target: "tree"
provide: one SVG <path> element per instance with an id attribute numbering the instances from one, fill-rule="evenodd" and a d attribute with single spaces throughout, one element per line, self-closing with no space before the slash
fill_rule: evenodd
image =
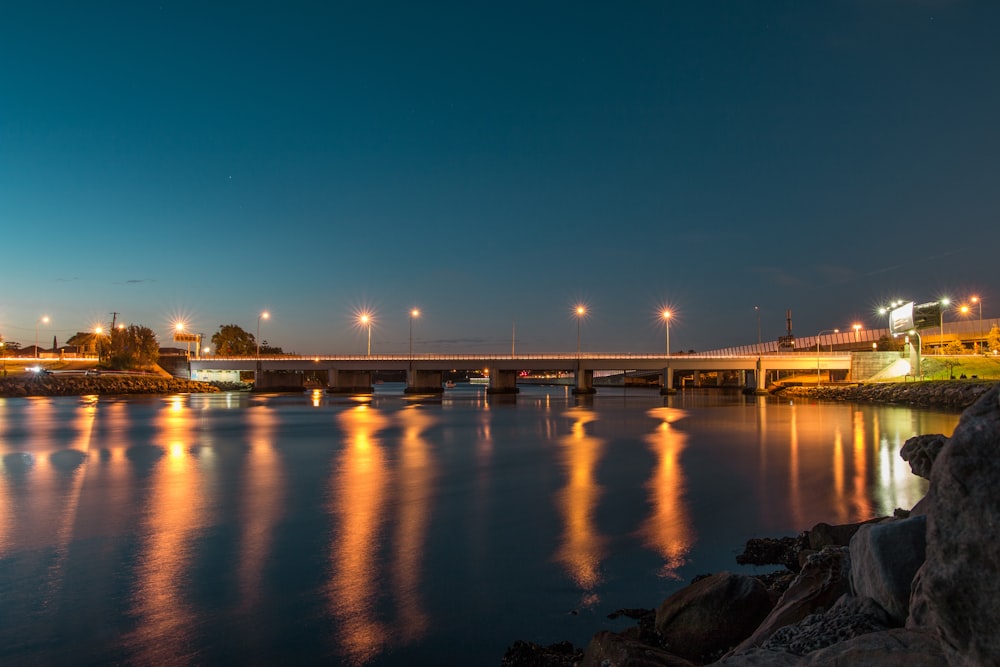
<path id="1" fill-rule="evenodd" d="M 251 356 L 256 354 L 257 349 L 255 336 L 234 324 L 221 325 L 219 331 L 212 335 L 211 341 L 217 355 L 228 356 Z"/>
<path id="2" fill-rule="evenodd" d="M 994 325 L 989 332 L 987 338 L 987 343 L 988 349 L 992 352 L 1000 351 L 1000 327 Z"/>
<path id="3" fill-rule="evenodd" d="M 112 330 L 110 337 L 110 349 L 108 353 L 108 360 L 111 367 L 117 369 L 125 369 L 146 368 L 154 365 L 158 362 L 159 354 L 159 345 L 154 332 L 147 327 L 139 325 L 131 325 Z"/>
<path id="4" fill-rule="evenodd" d="M 966 353 L 966 349 L 960 340 L 954 339 L 948 342 L 943 348 L 942 353 L 948 355 L 960 355 Z"/>
<path id="5" fill-rule="evenodd" d="M 882 335 L 877 342 L 877 349 L 880 351 L 901 351 L 905 344 L 897 337 L 891 337 L 886 335 Z"/>
<path id="6" fill-rule="evenodd" d="M 269 345 L 268 341 L 266 339 L 261 341 L 260 352 L 263 355 L 280 355 L 284 353 L 281 347 Z"/>

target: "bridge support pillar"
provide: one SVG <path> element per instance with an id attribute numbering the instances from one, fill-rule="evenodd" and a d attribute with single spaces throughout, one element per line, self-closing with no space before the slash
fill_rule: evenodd
<path id="1" fill-rule="evenodd" d="M 511 370 L 502 370 L 492 369 L 490 376 L 490 381 L 487 393 L 492 394 L 515 394 L 519 392 L 516 383 L 518 372 Z"/>
<path id="2" fill-rule="evenodd" d="M 571 393 L 576 394 L 595 394 L 596 390 L 593 385 L 593 370 L 589 369 L 581 369 L 578 363 L 575 375 L 575 386 Z"/>
<path id="3" fill-rule="evenodd" d="M 330 369 L 328 372 L 328 393 L 354 394 L 368 394 L 373 393 L 372 382 L 372 373 L 369 371 L 350 371 L 346 370 Z"/>
<path id="4" fill-rule="evenodd" d="M 675 394 L 678 392 L 674 387 L 674 376 L 673 369 L 667 367 L 662 370 L 662 386 L 660 392 L 661 395 Z"/>
<path id="5" fill-rule="evenodd" d="M 407 385 L 403 393 L 428 394 L 443 393 L 443 371 L 409 369 L 407 373 Z"/>
<path id="6" fill-rule="evenodd" d="M 767 394 L 767 375 L 768 371 L 763 364 L 761 359 L 758 359 L 756 369 L 753 375 L 753 385 L 754 393 L 758 395 L 763 395 Z"/>
<path id="7" fill-rule="evenodd" d="M 700 371 L 693 371 L 693 386 L 697 388 L 702 386 L 701 379 L 701 375 Z"/>

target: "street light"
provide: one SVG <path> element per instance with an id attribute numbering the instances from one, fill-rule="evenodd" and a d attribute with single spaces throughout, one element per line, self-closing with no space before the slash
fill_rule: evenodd
<path id="1" fill-rule="evenodd" d="M 256 348 L 256 356 L 259 361 L 260 355 L 260 333 L 261 319 L 265 320 L 269 319 L 270 315 L 268 311 L 262 311 L 259 315 L 257 321 Z"/>
<path id="2" fill-rule="evenodd" d="M 371 356 L 371 333 L 372 317 L 366 312 L 359 315 L 359 324 L 367 328 L 367 356 Z"/>
<path id="3" fill-rule="evenodd" d="M 978 354 L 981 348 L 979 341 L 982 336 L 982 300 L 977 296 L 971 296 L 970 301 L 975 304 L 978 304 L 978 317 L 979 317 L 977 326 L 976 335 L 975 349 Z"/>
<path id="4" fill-rule="evenodd" d="M 35 333 L 35 352 L 36 358 L 40 359 L 39 344 L 39 324 L 47 324 L 50 322 L 50 318 L 46 315 L 42 316 L 40 320 L 36 322 Z"/>
<path id="5" fill-rule="evenodd" d="M 577 356 L 579 357 L 581 353 L 581 322 L 586 313 L 586 308 L 582 305 L 578 305 L 575 310 L 577 317 L 578 325 L 577 348 Z"/>
<path id="6" fill-rule="evenodd" d="M 668 310 L 664 310 L 662 313 L 662 317 L 664 321 L 666 334 L 665 339 L 665 352 L 667 356 L 669 356 L 670 342 L 670 324 L 669 324 L 672 313 Z"/>
<path id="7" fill-rule="evenodd" d="M 414 307 L 410 312 L 409 325 L 409 355 L 412 360 L 413 354 L 413 320 L 420 316 L 420 311 Z"/>
<path id="8" fill-rule="evenodd" d="M 863 328 L 861 324 L 859 323 L 854 323 L 852 326 L 853 329 L 855 334 L 855 342 L 858 343 L 859 341 L 859 331 Z"/>
<path id="9" fill-rule="evenodd" d="M 97 326 L 94 328 L 95 340 L 95 351 L 99 361 L 101 358 L 101 337 L 104 332 L 103 326 Z"/>
<path id="10" fill-rule="evenodd" d="M 939 314 L 940 340 L 938 350 L 938 355 L 944 354 L 944 344 L 943 321 L 943 314 L 945 309 L 950 303 L 950 299 L 946 297 L 939 300 L 939 306 L 940 304 Z"/>
<path id="11" fill-rule="evenodd" d="M 757 317 L 757 342 L 758 348 L 757 352 L 760 353 L 761 339 L 761 323 L 760 308 L 757 304 L 754 307 Z"/>
<path id="12" fill-rule="evenodd" d="M 832 329 L 830 330 L 824 330 L 818 333 L 816 337 L 817 370 L 817 387 L 820 383 L 820 360 L 819 356 L 820 352 L 820 339 L 823 334 L 832 333 L 839 333 L 839 329 Z M 833 345 L 831 342 L 831 354 L 832 352 Z"/>

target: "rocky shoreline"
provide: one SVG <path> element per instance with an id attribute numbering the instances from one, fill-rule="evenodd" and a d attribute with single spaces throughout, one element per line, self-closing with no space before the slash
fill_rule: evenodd
<path id="1" fill-rule="evenodd" d="M 785 397 L 800 397 L 824 400 L 890 404 L 901 404 L 919 407 L 962 410 L 971 405 L 995 384 L 991 381 L 971 380 L 946 380 L 905 383 L 877 383 L 854 385 L 787 386 L 776 390 L 773 394 Z"/>
<path id="2" fill-rule="evenodd" d="M 857 388 L 795 388 L 784 395 L 840 400 L 894 402 L 933 407 L 966 407 L 952 436 L 926 434 L 909 439 L 899 452 L 914 474 L 930 480 L 928 494 L 911 509 L 897 509 L 894 515 L 846 525 L 819 524 L 793 537 L 749 540 L 737 563 L 780 566 L 782 570 L 754 576 L 724 572 L 701 576 L 660 603 L 656 609 L 620 611 L 639 622 L 625 632 L 598 631 L 583 650 L 566 642 L 545 646 L 517 640 L 500 661 L 506 667 L 658 667 L 790 665 L 830 666 L 853 665 L 924 666 L 1000 664 L 1000 556 L 995 533 L 1000 521 L 1000 455 L 1000 385 L 946 382 Z M 911 392 L 923 385 L 923 397 Z M 972 395 L 973 405 L 961 403 Z"/>
<path id="3" fill-rule="evenodd" d="M 0 378 L 0 397 L 85 395 L 152 394 L 204 393 L 221 391 L 218 387 L 208 383 L 181 379 L 168 376 L 120 375 L 85 375 L 63 376 L 42 374 L 37 375 Z"/>

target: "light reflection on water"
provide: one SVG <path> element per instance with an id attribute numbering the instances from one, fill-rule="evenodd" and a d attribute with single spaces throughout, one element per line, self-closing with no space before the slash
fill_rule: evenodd
<path id="1" fill-rule="evenodd" d="M 495 663 L 513 639 L 584 642 L 619 606 L 652 606 L 697 573 L 736 566 L 731 557 L 749 535 L 794 534 L 818 521 L 847 523 L 915 504 L 927 487 L 897 455 L 904 440 L 919 433 L 952 432 L 958 416 L 893 407 L 779 402 L 765 398 L 688 392 L 665 398 L 631 389 L 577 401 L 565 388 L 528 388 L 516 399 L 489 396 L 479 388 L 416 402 L 392 393 L 356 398 L 311 393 L 293 396 L 229 394 L 123 399 L 74 398 L 0 399 L 0 619 L 0 662 L 71 664 L 82 662 L 169 663 L 273 662 L 290 656 L 352 664 Z M 465 591 L 489 591 L 482 600 Z"/>

